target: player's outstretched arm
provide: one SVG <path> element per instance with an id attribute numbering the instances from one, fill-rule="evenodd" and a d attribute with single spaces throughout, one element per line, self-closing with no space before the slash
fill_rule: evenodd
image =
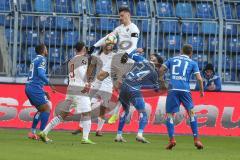
<path id="1" fill-rule="evenodd" d="M 196 73 L 195 75 L 199 85 L 200 90 L 199 88 L 200 93 L 200 97 L 203 97 L 204 95 L 203 81 L 201 76 L 200 73 Z"/>

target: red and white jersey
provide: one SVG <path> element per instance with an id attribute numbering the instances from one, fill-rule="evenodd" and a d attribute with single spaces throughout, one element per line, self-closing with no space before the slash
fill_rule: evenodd
<path id="1" fill-rule="evenodd" d="M 118 45 L 119 51 L 122 50 L 128 53 L 132 52 L 135 49 L 137 49 L 137 44 L 140 32 L 137 26 L 133 23 L 132 23 L 127 26 L 126 26 L 122 24 L 116 28 L 115 29 L 113 32 L 118 38 Z M 127 47 L 127 46 L 131 43 L 131 47 Z M 122 49 L 125 48 L 126 47 L 126 49 Z M 129 43 L 127 42 L 131 42 Z"/>
<path id="2" fill-rule="evenodd" d="M 87 81 L 87 77 L 88 61 L 88 57 L 86 56 L 80 55 L 76 55 L 70 60 L 68 64 L 68 68 L 69 74 L 68 73 L 69 81 L 69 86 L 85 86 L 85 85 Z"/>

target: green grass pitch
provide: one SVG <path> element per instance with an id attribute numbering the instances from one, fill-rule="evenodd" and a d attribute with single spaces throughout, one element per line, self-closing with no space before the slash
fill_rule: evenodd
<path id="1" fill-rule="evenodd" d="M 204 150 L 197 150 L 193 145 L 192 136 L 176 136 L 177 146 L 171 151 L 165 150 L 164 147 L 167 143 L 168 138 L 164 135 L 146 135 L 146 138 L 152 143 L 148 144 L 142 144 L 135 141 L 135 134 L 125 134 L 124 136 L 128 142 L 126 143 L 114 143 L 115 134 L 107 133 L 102 137 L 96 137 L 92 133 L 90 137 L 97 145 L 84 145 L 80 143 L 81 137 L 80 135 L 74 136 L 69 133 L 71 132 L 63 131 L 54 131 L 50 133 L 49 137 L 53 139 L 54 142 L 50 144 L 45 144 L 40 141 L 31 140 L 26 138 L 28 130 L 0 129 L 0 160 L 136 160 L 190 160 L 240 160 L 240 137 L 201 137 L 202 141 L 205 146 Z"/>

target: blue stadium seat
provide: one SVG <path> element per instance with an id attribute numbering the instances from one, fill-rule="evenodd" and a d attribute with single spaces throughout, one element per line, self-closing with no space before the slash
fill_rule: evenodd
<path id="1" fill-rule="evenodd" d="M 204 22 L 202 24 L 202 33 L 205 34 L 218 34 L 219 30 L 218 32 L 218 24 L 214 23 Z"/>
<path id="2" fill-rule="evenodd" d="M 132 15 L 134 14 L 133 10 L 134 12 L 134 2 L 131 0 L 117 0 L 116 7 L 117 5 L 117 10 L 118 12 L 119 8 L 125 6 L 125 7 L 129 7 L 130 10 Z"/>
<path id="3" fill-rule="evenodd" d="M 214 10 L 212 4 L 206 3 L 198 3 L 196 7 L 196 17 L 199 18 L 214 18 Z"/>
<path id="4" fill-rule="evenodd" d="M 29 61 L 29 62 L 33 60 L 36 56 L 37 55 L 35 51 L 35 47 L 28 47 L 27 50 L 27 61 Z"/>
<path id="5" fill-rule="evenodd" d="M 14 30 L 12 29 L 5 29 L 5 37 L 8 43 L 13 43 L 14 37 Z"/>
<path id="6" fill-rule="evenodd" d="M 1 15 L 0 16 L 0 25 L 8 27 L 10 26 L 10 17 L 9 16 Z"/>
<path id="7" fill-rule="evenodd" d="M 40 37 L 38 32 L 34 30 L 30 30 L 28 31 L 24 31 L 23 33 L 22 40 L 24 44 L 33 45 L 37 45 L 39 42 L 39 37 Z"/>
<path id="8" fill-rule="evenodd" d="M 231 37 L 233 38 L 228 38 L 227 41 L 227 51 L 232 52 L 240 52 L 240 39 L 239 38 L 235 38 Z"/>
<path id="9" fill-rule="evenodd" d="M 181 48 L 181 37 L 178 35 L 168 35 L 166 39 L 166 45 L 167 49 L 174 50 L 178 50 L 178 52 Z"/>
<path id="10" fill-rule="evenodd" d="M 192 59 L 198 63 L 198 66 L 201 71 L 205 66 L 206 66 L 208 62 L 207 61 L 207 55 L 193 53 L 192 58 Z"/>
<path id="11" fill-rule="evenodd" d="M 72 18 L 70 17 L 58 17 L 57 16 L 56 21 L 57 28 L 62 29 L 68 29 L 66 30 L 72 29 L 73 30 L 75 28 L 73 22 Z"/>
<path id="12" fill-rule="evenodd" d="M 140 31 L 143 32 L 150 32 L 151 30 L 151 21 L 145 20 L 140 20 L 137 22 L 137 26 L 138 26 Z"/>
<path id="13" fill-rule="evenodd" d="M 136 15 L 139 16 L 148 16 L 149 14 L 150 9 L 150 5 L 149 5 L 148 1 L 139 1 L 138 3 L 137 1 Z"/>
<path id="14" fill-rule="evenodd" d="M 145 36 L 141 36 L 138 40 L 137 47 L 140 48 L 146 48 L 146 40 Z"/>
<path id="15" fill-rule="evenodd" d="M 68 46 L 72 46 L 73 45 L 77 42 L 79 41 L 79 32 L 75 31 L 67 31 L 69 32 L 65 32 L 64 35 L 64 39 L 63 44 Z"/>
<path id="16" fill-rule="evenodd" d="M 49 62 L 54 63 L 60 63 L 61 61 L 61 52 L 59 48 L 50 48 L 49 51 Z"/>
<path id="17" fill-rule="evenodd" d="M 159 50 L 164 48 L 163 45 L 163 38 L 161 37 L 159 38 L 155 38 L 154 47 L 154 49 L 158 49 Z M 151 40 L 152 39 L 148 38 L 148 44 L 147 42 L 148 46 L 146 47 L 150 48 L 151 46 Z"/>
<path id="18" fill-rule="evenodd" d="M 227 55 L 223 55 L 222 64 L 222 66 L 226 69 L 231 69 L 233 64 L 233 59 L 229 57 L 231 56 Z"/>
<path id="19" fill-rule="evenodd" d="M 81 13 L 79 14 L 83 13 L 83 11 L 82 0 L 75 0 L 74 8 L 74 12 L 77 13 Z M 94 4 L 93 1 L 94 0 L 87 0 L 86 3 L 86 9 L 87 13 L 92 14 L 94 13 L 92 4 Z"/>
<path id="20" fill-rule="evenodd" d="M 21 0 L 19 1 L 18 2 L 18 6 L 21 12 L 22 11 L 32 11 L 31 0 Z"/>
<path id="21" fill-rule="evenodd" d="M 237 33 L 237 27 L 239 27 L 235 24 L 226 24 L 225 28 L 225 32 L 224 33 L 228 35 L 236 35 Z"/>
<path id="22" fill-rule="evenodd" d="M 198 23 L 197 23 L 186 22 L 182 23 L 182 33 L 191 34 L 198 34 L 199 33 L 198 28 Z"/>
<path id="23" fill-rule="evenodd" d="M 39 22 L 39 27 L 42 28 L 46 28 L 46 29 L 50 28 L 54 29 L 56 25 L 56 18 L 54 17 L 40 16 L 38 20 Z"/>
<path id="24" fill-rule="evenodd" d="M 157 5 L 157 12 L 159 17 L 173 17 L 173 7 L 172 3 L 164 2 L 158 2 Z"/>
<path id="25" fill-rule="evenodd" d="M 0 11 L 10 11 L 10 0 L 1 0 L 0 3 Z"/>
<path id="26" fill-rule="evenodd" d="M 240 19 L 240 4 L 238 4 L 237 7 L 237 18 Z"/>
<path id="27" fill-rule="evenodd" d="M 177 17 L 186 18 L 191 18 L 195 17 L 193 15 L 193 9 L 191 3 L 179 3 L 181 2 L 177 3 L 176 8 L 176 15 Z"/>
<path id="28" fill-rule="evenodd" d="M 233 69 L 238 70 L 240 70 L 240 55 L 239 55 L 235 57 L 234 56 L 233 63 Z"/>
<path id="29" fill-rule="evenodd" d="M 86 40 L 86 44 L 89 46 L 93 46 L 100 38 L 100 36 L 95 32 L 91 32 L 87 35 Z"/>
<path id="30" fill-rule="evenodd" d="M 53 12 L 52 3 L 52 1 L 50 0 L 35 0 L 34 6 L 35 10 L 35 11 L 40 12 Z"/>
<path id="31" fill-rule="evenodd" d="M 177 21 L 166 21 L 162 22 L 162 24 L 161 31 L 165 33 L 178 33 L 179 32 L 179 28 L 178 23 Z"/>
<path id="32" fill-rule="evenodd" d="M 224 4 L 223 16 L 227 19 L 234 19 L 235 17 L 233 13 L 233 5 L 229 4 Z"/>
<path id="33" fill-rule="evenodd" d="M 219 39 L 216 37 L 208 37 L 208 50 L 212 52 L 217 52 L 218 51 L 219 43 Z"/>
<path id="34" fill-rule="evenodd" d="M 19 63 L 18 65 L 17 63 L 17 75 L 20 76 L 26 76 L 28 72 L 29 68 L 28 70 L 27 64 L 23 63 Z"/>
<path id="35" fill-rule="evenodd" d="M 231 72 L 227 71 L 224 73 L 224 81 L 234 81 L 236 79 L 232 76 L 234 72 L 230 73 Z"/>
<path id="36" fill-rule="evenodd" d="M 117 21 L 113 19 L 104 18 L 100 18 L 99 21 L 99 25 L 97 25 L 97 29 L 102 30 L 106 30 L 110 31 L 114 30 L 114 29 L 117 25 Z"/>
<path id="37" fill-rule="evenodd" d="M 35 17 L 31 16 L 26 15 L 28 16 L 23 15 L 25 16 L 20 16 L 19 20 L 19 24 L 23 27 L 31 27 L 35 26 L 35 23 L 34 18 Z"/>
<path id="38" fill-rule="evenodd" d="M 112 1 L 110 0 L 97 0 L 96 3 L 96 14 L 98 14 L 111 15 L 112 13 Z"/>
<path id="39" fill-rule="evenodd" d="M 73 12 L 72 5 L 72 0 L 55 0 L 56 6 L 56 12 L 59 13 L 72 13 Z"/>
<path id="40" fill-rule="evenodd" d="M 60 32 L 56 31 L 47 31 L 45 32 L 45 36 L 44 43 L 47 45 L 60 45 L 61 40 L 61 36 Z"/>
<path id="41" fill-rule="evenodd" d="M 187 37 L 187 43 L 192 45 L 194 51 L 204 51 L 205 49 L 205 47 L 203 37 L 197 36 L 191 36 Z"/>

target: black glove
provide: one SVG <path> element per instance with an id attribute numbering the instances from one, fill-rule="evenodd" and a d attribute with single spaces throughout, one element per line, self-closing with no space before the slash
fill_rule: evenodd
<path id="1" fill-rule="evenodd" d="M 88 54 L 90 55 L 94 52 L 96 47 L 95 46 L 91 46 L 88 50 Z"/>
<path id="2" fill-rule="evenodd" d="M 121 58 L 121 63 L 124 64 L 128 61 L 128 54 L 126 52 Z"/>

